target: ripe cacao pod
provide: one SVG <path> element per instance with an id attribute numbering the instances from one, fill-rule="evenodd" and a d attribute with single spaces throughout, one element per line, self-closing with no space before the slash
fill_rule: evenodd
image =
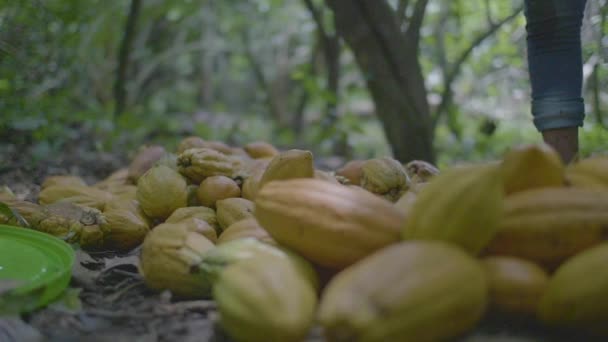
<path id="1" fill-rule="evenodd" d="M 409 179 L 402 165 L 397 160 L 387 157 L 381 158 L 371 159 L 365 162 L 362 166 L 362 170 L 361 187 L 373 193 L 381 196 L 392 202 L 396 202 L 408 188 Z"/>
<path id="2" fill-rule="evenodd" d="M 559 188 L 541 188 L 513 194 L 506 198 L 504 204 L 504 216 L 501 222 L 497 233 L 487 248 L 487 253 L 492 254 L 515 256 L 537 262 L 545 266 L 554 267 L 567 258 L 601 241 L 603 237 L 604 229 L 608 224 L 608 192 L 595 191 L 585 189 L 561 187 Z"/>
<path id="3" fill-rule="evenodd" d="M 563 186 L 565 180 L 564 165 L 558 153 L 550 146 L 546 144 L 536 144 L 517 147 L 507 152 L 504 157 L 502 163 L 502 168 L 504 183 L 505 195 L 536 188 Z"/>
<path id="4" fill-rule="evenodd" d="M 41 191 L 38 196 L 39 203 L 45 205 L 61 201 L 73 203 L 78 205 L 97 209 L 103 211 L 107 203 L 113 199 L 112 194 L 103 190 L 97 189 L 93 187 L 77 185 L 57 185 L 53 186 L 50 186 Z"/>
<path id="5" fill-rule="evenodd" d="M 203 180 L 197 190 L 197 199 L 200 204 L 207 207 L 214 208 L 217 201 L 229 198 L 233 198 L 240 197 L 241 193 L 241 190 L 235 181 L 225 176 L 212 176 Z"/>
<path id="6" fill-rule="evenodd" d="M 227 229 L 231 225 L 239 221 L 253 216 L 254 206 L 254 202 L 241 198 L 228 198 L 216 202 L 217 212 L 217 219 L 222 230 Z"/>
<path id="7" fill-rule="evenodd" d="M 257 256 L 257 257 L 235 263 L 223 270 L 213 288 L 213 296 L 217 304 L 220 315 L 220 324 L 227 333 L 237 342 L 277 342 L 300 341 L 305 338 L 313 324 L 317 302 L 317 295 L 314 287 L 300 270 L 290 259 L 274 256 Z"/>
<path id="8" fill-rule="evenodd" d="M 300 254 L 310 260 L 323 266 L 334 268 L 343 268 L 363 258 L 374 251 L 399 240 L 399 229 L 405 218 L 390 202 L 365 191 L 351 189 L 347 187 L 315 179 L 295 179 L 268 183 L 258 194 L 255 201 L 255 216 L 259 223 L 271 236 L 276 241 Z"/>
<path id="9" fill-rule="evenodd" d="M 407 163 L 404 167 L 407 174 L 412 183 L 421 183 L 428 182 L 431 178 L 439 173 L 438 168 L 431 164 L 425 161 L 419 160 L 414 160 Z"/>
<path id="10" fill-rule="evenodd" d="M 164 223 L 176 223 L 193 218 L 201 220 L 206 222 L 219 234 L 221 231 L 217 218 L 216 213 L 213 209 L 205 207 L 200 206 L 198 207 L 188 207 L 177 209 Z"/>
<path id="11" fill-rule="evenodd" d="M 493 165 L 474 165 L 457 167 L 435 176 L 420 190 L 411 208 L 403 229 L 403 238 L 408 239 L 427 239 L 444 240 L 459 245 L 472 254 L 478 254 L 494 236 L 501 218 L 503 203 L 503 185 L 498 168 Z"/>
<path id="12" fill-rule="evenodd" d="M 124 252 L 128 251 L 140 245 L 150 230 L 148 223 L 139 216 L 128 209 L 115 209 L 111 210 L 106 210 L 103 214 L 105 218 L 105 222 L 99 226 L 103 232 L 104 248 Z"/>
<path id="13" fill-rule="evenodd" d="M 473 328 L 482 316 L 487 305 L 487 282 L 480 262 L 457 247 L 440 241 L 405 241 L 385 248 L 342 271 L 332 279 L 323 293 L 319 310 L 319 320 L 329 341 L 357 341 L 361 342 L 406 341 L 438 341 L 455 337 Z"/>
<path id="14" fill-rule="evenodd" d="M 206 143 L 202 138 L 195 136 L 189 136 L 191 137 L 187 137 L 180 141 L 178 145 L 177 151 L 177 154 L 180 154 L 189 149 L 196 148 L 200 148 L 207 147 Z"/>
<path id="15" fill-rule="evenodd" d="M 575 187 L 595 189 L 601 189 L 608 190 L 608 156 L 595 156 L 589 158 L 583 159 L 570 165 L 566 169 L 566 179 L 568 184 Z"/>
<path id="16" fill-rule="evenodd" d="M 223 231 L 220 236 L 217 242 L 218 245 L 225 243 L 229 241 L 241 239 L 246 238 L 254 238 L 260 241 L 268 243 L 274 243 L 274 240 L 270 236 L 267 231 L 262 228 L 254 217 L 250 217 L 236 222 L 232 224 Z"/>
<path id="17" fill-rule="evenodd" d="M 169 290 L 178 296 L 186 298 L 208 298 L 211 291 L 211 284 L 208 279 L 197 276 L 194 271 L 203 259 L 203 255 L 214 248 L 213 243 L 207 239 L 195 225 L 180 223 L 164 223 L 157 226 L 146 236 L 142 246 L 139 268 L 145 283 L 150 288 L 156 290 Z"/>
<path id="18" fill-rule="evenodd" d="M 230 156 L 209 148 L 196 148 L 186 150 L 178 156 L 177 164 L 180 172 L 194 183 L 199 184 L 207 177 L 222 175 L 231 178 L 237 177 L 241 171 L 242 167 L 242 162 L 240 159 Z"/>
<path id="19" fill-rule="evenodd" d="M 547 272 L 539 265 L 523 259 L 505 256 L 493 256 L 482 259 L 488 282 L 491 306 L 499 311 L 521 315 L 533 316 L 536 314 L 539 301 L 545 290 L 549 279 Z"/>
<path id="20" fill-rule="evenodd" d="M 67 175 L 58 175 L 46 177 L 41 186 L 41 190 L 45 189 L 52 186 L 69 186 L 73 185 L 86 187 L 87 185 L 83 179 L 77 176 Z"/>
<path id="21" fill-rule="evenodd" d="M 349 184 L 356 185 L 360 185 L 362 176 L 362 166 L 367 160 L 351 160 L 344 165 L 336 171 L 336 175 L 346 178 L 349 182 Z"/>
<path id="22" fill-rule="evenodd" d="M 302 178 L 314 178 L 314 173 L 313 156 L 311 152 L 302 150 L 293 149 L 281 153 L 275 156 L 269 163 L 258 184 L 257 189 L 258 192 L 267 183 L 274 180 L 282 180 Z"/>
<path id="23" fill-rule="evenodd" d="M 161 146 L 150 146 L 148 147 L 142 147 L 129 166 L 128 171 L 127 180 L 135 184 L 137 184 L 138 179 L 150 169 L 154 166 L 154 164 L 162 158 L 166 153 L 165 149 Z"/>
<path id="24" fill-rule="evenodd" d="M 129 172 L 128 168 L 124 168 L 114 171 L 107 177 L 101 181 L 94 184 L 93 187 L 104 190 L 112 192 L 111 189 L 118 188 L 129 184 L 128 179 L 128 172 Z"/>
<path id="25" fill-rule="evenodd" d="M 549 281 L 547 289 L 540 301 L 538 313 L 541 320 L 549 324 L 554 325 L 585 329 L 597 334 L 608 335 L 608 300 L 608 275 L 605 271 L 608 263 L 608 242 L 604 243 L 582 252 L 569 259 L 559 267 Z"/>
<path id="26" fill-rule="evenodd" d="M 137 189 L 136 197 L 142 208 L 148 217 L 160 219 L 165 219 L 171 215 L 175 210 L 187 206 L 187 185 L 186 181 L 180 174 L 168 167 L 163 165 L 159 165 L 152 168 L 139 178 Z"/>
<path id="27" fill-rule="evenodd" d="M 250 157 L 255 159 L 262 158 L 273 157 L 280 153 L 274 146 L 269 143 L 261 141 L 256 142 L 252 142 L 245 145 L 244 149 Z"/>

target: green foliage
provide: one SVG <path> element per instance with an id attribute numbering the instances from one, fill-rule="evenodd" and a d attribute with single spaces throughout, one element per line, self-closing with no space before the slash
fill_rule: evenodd
<path id="1" fill-rule="evenodd" d="M 319 41 L 316 24 L 301 1 L 270 0 L 230 1 L 155 0 L 143 1 L 129 65 L 127 111 L 113 118 L 114 97 L 113 90 L 118 50 L 130 1 L 76 0 L 2 1 L 0 7 L 0 134 L 5 143 L 28 147 L 33 163 L 41 161 L 76 143 L 88 144 L 92 150 L 125 152 L 149 141 L 175 147 L 181 136 L 192 135 L 239 144 L 255 140 L 268 140 L 278 145 L 311 148 L 318 156 L 336 153 L 336 145 L 346 144 L 339 150 L 351 159 L 390 154 L 381 124 L 373 116 L 373 108 L 364 79 L 352 54 L 345 48 L 341 59 L 340 96 L 327 91 L 325 67 L 321 51 L 312 59 Z M 483 160 L 495 158 L 515 143 L 540 141 L 529 116 L 529 88 L 525 60 L 525 18 L 521 14 L 473 49 L 452 86 L 453 102 L 437 127 L 435 144 L 440 154 L 440 165 L 463 160 Z M 445 86 L 445 75 L 476 37 L 520 5 L 522 1 L 430 0 L 423 24 L 419 57 L 424 70 L 431 108 L 436 109 Z M 592 2 L 584 32 L 584 61 L 597 53 L 608 27 L 601 27 L 601 7 L 606 8 L 606 1 Z M 592 107 L 580 136 L 583 155 L 606 150 L 607 132 L 597 124 Z M 338 103 L 338 121 L 327 128 L 324 109 L 331 103 Z M 324 1 L 312 1 L 321 11 L 326 30 L 334 32 L 331 12 L 324 7 Z M 607 98 L 608 72 L 603 63 L 599 69 L 602 100 Z M 293 122 L 305 97 L 301 134 L 297 135 Z M 498 123 L 493 135 L 481 134 L 480 125 L 488 120 Z M 588 84 L 585 93 L 587 100 L 592 89 Z"/>

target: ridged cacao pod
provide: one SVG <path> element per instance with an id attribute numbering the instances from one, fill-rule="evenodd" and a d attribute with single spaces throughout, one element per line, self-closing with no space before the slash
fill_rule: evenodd
<path id="1" fill-rule="evenodd" d="M 135 213 L 128 209 L 113 209 L 104 212 L 105 222 L 99 226 L 103 232 L 104 244 L 105 248 L 124 252 L 132 249 L 140 245 L 150 230 L 148 223 Z"/>
<path id="2" fill-rule="evenodd" d="M 50 186 L 41 191 L 38 196 L 38 200 L 40 204 L 46 205 L 58 202 L 60 201 L 73 203 L 78 205 L 97 209 L 103 211 L 107 203 L 113 199 L 112 194 L 103 190 L 97 189 L 93 187 L 76 185 L 58 185 L 54 186 Z"/>
<path id="3" fill-rule="evenodd" d="M 142 147 L 129 166 L 127 180 L 133 183 L 137 184 L 139 178 L 155 165 L 154 164 L 162 158 L 166 153 L 165 149 L 161 146 Z"/>
<path id="4" fill-rule="evenodd" d="M 164 223 L 176 223 L 193 218 L 205 221 L 218 233 L 222 231 L 217 219 L 216 213 L 213 209 L 206 207 L 198 206 L 200 207 L 188 207 L 177 209 Z"/>
<path id="5" fill-rule="evenodd" d="M 218 221 L 222 230 L 227 229 L 231 225 L 239 221 L 253 216 L 254 206 L 254 202 L 241 198 L 230 198 L 222 200 L 216 202 L 217 212 L 216 212 Z"/>
<path id="6" fill-rule="evenodd" d="M 608 156 L 596 156 L 581 160 L 568 166 L 566 170 L 566 179 L 568 184 L 575 187 L 595 189 L 601 189 L 608 190 Z"/>
<path id="7" fill-rule="evenodd" d="M 267 184 L 258 194 L 255 201 L 255 217 L 263 228 L 268 231 L 275 241 L 295 251 L 310 260 L 323 266 L 334 268 L 343 268 L 365 257 L 374 251 L 399 240 L 399 230 L 405 218 L 390 202 L 362 190 L 354 190 L 344 186 L 313 179 L 296 179 L 284 181 L 275 181 Z"/>
<path id="8" fill-rule="evenodd" d="M 601 241 L 605 228 L 608 224 L 608 192 L 595 191 L 584 189 L 559 187 L 561 188 L 544 188 L 526 191 L 510 195 L 506 199 L 504 205 L 504 216 L 501 222 L 497 233 L 486 249 L 489 254 L 509 255 L 524 258 L 548 266 L 555 266 L 567 258 Z"/>
<path id="9" fill-rule="evenodd" d="M 274 146 L 269 143 L 261 141 L 253 142 L 245 144 L 244 149 L 250 157 L 255 159 L 262 158 L 273 157 L 280 153 Z"/>
<path id="10" fill-rule="evenodd" d="M 257 191 L 258 191 L 266 184 L 271 181 L 278 180 L 282 180 L 302 178 L 314 178 L 314 173 L 313 156 L 311 152 L 302 150 L 293 149 L 281 153 L 273 158 L 268 165 L 258 184 Z"/>
<path id="11" fill-rule="evenodd" d="M 503 185 L 498 168 L 493 165 L 477 165 L 475 166 L 463 166 L 451 169 L 434 177 L 419 192 L 416 199 L 411 208 L 403 229 L 403 238 L 408 239 L 422 239 L 443 240 L 459 245 L 472 254 L 476 254 L 483 249 L 493 237 L 497 229 L 502 215 L 503 205 Z"/>
<path id="12" fill-rule="evenodd" d="M 77 176 L 67 175 L 58 175 L 46 177 L 41 186 L 41 190 L 45 189 L 52 186 L 69 186 L 73 185 L 86 187 L 87 185 L 85 181 L 81 178 Z"/>
<path id="13" fill-rule="evenodd" d="M 605 271 L 608 263 L 608 242 L 582 252 L 573 257 L 560 266 L 550 280 L 546 291 L 541 299 L 538 312 L 541 320 L 551 325 L 581 328 L 604 336 L 608 335 L 608 300 L 608 275 Z"/>
<path id="14" fill-rule="evenodd" d="M 175 210 L 187 206 L 187 185 L 186 181 L 180 174 L 168 167 L 163 165 L 158 165 L 147 171 L 138 181 L 136 197 L 142 208 L 148 217 L 160 219 L 165 219 L 171 215 Z"/>
<path id="15" fill-rule="evenodd" d="M 502 162 L 502 169 L 504 182 L 505 194 L 510 194 L 526 190 L 537 188 L 562 186 L 565 182 L 564 165 L 559 155 L 551 146 L 544 144 L 538 144 L 536 145 L 527 145 L 515 148 L 506 153 Z"/>
<path id="16" fill-rule="evenodd" d="M 225 243 L 229 241 L 241 239 L 246 238 L 254 238 L 260 241 L 270 243 L 274 243 L 274 240 L 270 236 L 267 231 L 262 228 L 259 224 L 255 218 L 251 217 L 236 222 L 231 225 L 222 232 L 217 242 L 219 246 L 219 244 Z"/>
<path id="17" fill-rule="evenodd" d="M 409 179 L 402 165 L 396 159 L 385 157 L 381 158 L 371 159 L 365 162 L 362 166 L 362 170 L 361 187 L 373 193 L 381 196 L 392 202 L 396 202 L 408 188 Z"/>
<path id="18" fill-rule="evenodd" d="M 196 148 L 186 150 L 178 156 L 177 164 L 180 172 L 194 183 L 199 184 L 207 177 L 216 176 L 225 176 L 231 178 L 237 177 L 241 171 L 243 166 L 240 159 L 230 156 L 209 148 Z"/>
<path id="19" fill-rule="evenodd" d="M 421 183 L 428 182 L 431 178 L 439 173 L 438 168 L 430 163 L 420 160 L 413 160 L 404 165 L 405 170 L 412 183 Z"/>
<path id="20" fill-rule="evenodd" d="M 352 160 L 346 163 L 346 164 L 336 171 L 336 175 L 348 179 L 349 184 L 356 185 L 360 185 L 363 172 L 362 171 L 362 167 L 366 160 Z"/>
<path id="21" fill-rule="evenodd" d="M 200 264 L 203 259 L 203 255 L 214 248 L 214 244 L 205 237 L 194 225 L 180 223 L 164 223 L 157 226 L 147 235 L 142 246 L 139 268 L 145 283 L 150 288 L 156 290 L 169 290 L 178 296 L 188 298 L 208 298 L 211 291 L 211 284 L 208 279 L 197 276 L 195 272 L 196 266 Z"/>
<path id="22" fill-rule="evenodd" d="M 491 306 L 498 311 L 520 315 L 535 316 L 539 302 L 541 297 L 546 289 L 549 278 L 548 274 L 541 266 L 526 260 L 518 258 L 505 256 L 493 256 L 482 259 L 482 263 L 484 267 L 488 281 Z"/>
<path id="23" fill-rule="evenodd" d="M 300 341 L 304 339 L 312 326 L 315 316 L 317 300 L 317 295 L 314 287 L 306 278 L 301 269 L 289 259 L 275 256 L 259 256 L 254 258 L 241 261 L 229 266 L 222 272 L 213 288 L 213 296 L 217 304 L 220 315 L 220 324 L 227 333 L 237 342 L 277 342 Z"/>
<path id="24" fill-rule="evenodd" d="M 487 305 L 487 283 L 481 264 L 458 247 L 439 241 L 407 241 L 387 247 L 344 270 L 332 279 L 323 294 L 319 310 L 319 320 L 329 341 L 335 342 L 348 341 L 368 342 L 401 341 L 438 341 L 455 337 L 473 328 L 482 316 Z"/>

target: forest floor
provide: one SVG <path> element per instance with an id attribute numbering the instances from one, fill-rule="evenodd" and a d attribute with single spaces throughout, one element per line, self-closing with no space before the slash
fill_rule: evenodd
<path id="1" fill-rule="evenodd" d="M 61 299 L 45 308 L 23 316 L 7 319 L 0 319 L 0 342 L 27 342 L 40 341 L 57 342 L 88 341 L 99 342 L 212 341 L 217 342 L 230 341 L 218 326 L 218 317 L 213 300 L 184 301 L 172 298 L 169 292 L 153 293 L 146 288 L 137 270 L 138 255 L 139 249 L 126 254 L 77 252 L 70 288 Z M 63 151 L 61 155 L 33 163 L 27 159 L 27 151 L 4 146 L 3 155 L 8 157 L 0 167 L 0 185 L 7 185 L 17 194 L 29 200 L 35 200 L 42 180 L 48 175 L 71 174 L 83 177 L 87 182 L 92 183 L 105 177 L 118 168 L 126 166 L 128 162 L 127 155 L 92 152 L 77 144 Z M 570 332 L 550 331 L 538 325 L 534 320 L 495 316 L 482 321 L 476 330 L 456 340 L 466 342 L 591 341 L 589 337 Z M 315 327 L 307 341 L 323 341 L 320 330 Z"/>

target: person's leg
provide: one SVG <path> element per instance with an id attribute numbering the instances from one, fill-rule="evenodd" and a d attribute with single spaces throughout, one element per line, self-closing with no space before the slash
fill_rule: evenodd
<path id="1" fill-rule="evenodd" d="M 584 103 L 581 95 L 582 89 L 582 60 L 580 32 L 586 0 L 525 0 L 525 7 L 529 71 L 532 90 L 532 111 L 535 126 L 543 135 L 545 142 L 554 147 L 566 162 L 570 161 L 578 151 L 578 127 L 582 126 L 584 117 Z"/>

